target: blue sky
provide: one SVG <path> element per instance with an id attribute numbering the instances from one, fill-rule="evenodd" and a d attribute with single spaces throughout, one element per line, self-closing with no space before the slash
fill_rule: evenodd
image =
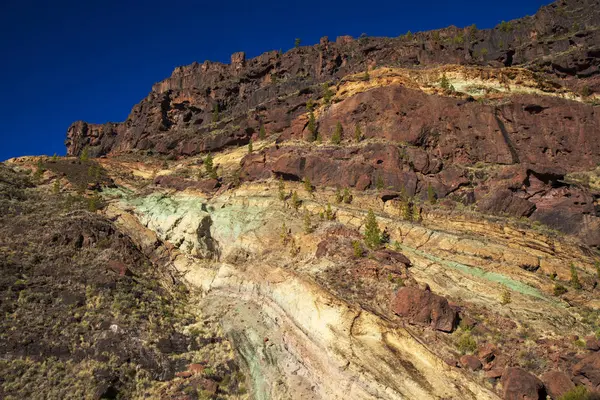
<path id="1" fill-rule="evenodd" d="M 2 79 L 0 94 L 0 161 L 14 156 L 65 153 L 64 142 L 66 130 L 73 121 L 80 120 L 99 123 L 124 120 L 133 106 L 148 94 L 153 83 L 168 77 L 176 66 L 208 60 L 228 62 L 231 53 L 243 50 L 250 58 L 265 51 L 291 48 L 296 37 L 301 37 L 303 44 L 316 44 L 321 36 L 359 35 L 363 32 L 371 36 L 396 36 L 409 30 L 413 32 L 444 27 L 449 25 L 466 26 L 474 23 L 480 28 L 491 28 L 501 21 L 534 14 L 540 6 L 551 2 L 536 0 L 509 0 L 490 2 L 478 0 L 458 1 L 394 1 L 380 0 L 376 2 L 346 0 L 310 1 L 187 1 L 183 2 L 110 0 L 64 1 L 2 0 L 0 4 L 0 70 Z"/>

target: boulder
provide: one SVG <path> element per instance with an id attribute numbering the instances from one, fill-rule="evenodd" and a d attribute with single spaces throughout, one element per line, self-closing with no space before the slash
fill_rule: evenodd
<path id="1" fill-rule="evenodd" d="M 570 390 L 575 387 L 569 376 L 565 373 L 561 371 L 556 370 L 552 370 L 545 373 L 540 377 L 545 386 L 547 393 L 554 399 L 559 399 L 563 395 Z"/>
<path id="2" fill-rule="evenodd" d="M 586 349 L 592 351 L 596 351 L 600 350 L 600 341 L 594 336 L 588 336 L 590 337 L 586 337 Z"/>
<path id="3" fill-rule="evenodd" d="M 535 376 L 520 368 L 507 368 L 502 376 L 501 381 L 503 389 L 503 396 L 504 400 L 546 400 L 546 393 L 543 382 Z"/>
<path id="4" fill-rule="evenodd" d="M 594 352 L 583 359 L 574 366 L 572 372 L 575 380 L 585 384 L 593 390 L 596 390 L 600 389 L 600 352 Z"/>
<path id="5" fill-rule="evenodd" d="M 452 332 L 456 326 L 458 318 L 456 311 L 450 307 L 449 303 L 444 297 L 434 294 L 430 291 L 421 289 L 414 287 L 401 287 L 392 302 L 392 311 L 396 314 L 402 317 L 408 318 L 410 323 L 420 325 L 429 326 L 433 329 L 448 332 Z"/>
<path id="6" fill-rule="evenodd" d="M 460 358 L 459 362 L 462 367 L 474 371 L 478 370 L 482 368 L 482 364 L 480 360 L 476 357 L 472 355 L 465 355 Z"/>

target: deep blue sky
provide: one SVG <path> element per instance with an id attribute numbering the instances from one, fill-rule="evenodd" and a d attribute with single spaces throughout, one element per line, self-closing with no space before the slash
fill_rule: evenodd
<path id="1" fill-rule="evenodd" d="M 250 58 L 271 49 L 290 49 L 298 36 L 304 44 L 313 44 L 326 35 L 333 39 L 339 35 L 397 36 L 409 30 L 413 32 L 444 27 L 449 25 L 466 26 L 474 23 L 480 28 L 491 28 L 501 21 L 534 14 L 541 5 L 548 4 L 550 0 L 509 0 L 488 2 L 480 0 L 376 1 L 333 0 L 321 1 L 287 1 L 283 0 L 243 1 L 170 1 L 84 0 L 70 1 L 0 0 L 0 69 L 2 81 L 0 85 L 0 161 L 14 156 L 65 153 L 63 142 L 67 128 L 75 119 L 99 123 L 124 120 L 133 106 L 150 92 L 152 84 L 169 76 L 174 67 L 208 59 L 227 62 L 231 53 L 244 50 Z"/>

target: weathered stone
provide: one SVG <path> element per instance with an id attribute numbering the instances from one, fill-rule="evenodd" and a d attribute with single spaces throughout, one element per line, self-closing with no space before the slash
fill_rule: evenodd
<path id="1" fill-rule="evenodd" d="M 398 291 L 392 303 L 392 308 L 393 312 L 402 317 L 408 318 L 411 323 L 428 326 L 434 329 L 447 332 L 453 331 L 457 322 L 457 315 L 456 311 L 452 309 L 445 298 L 434 294 L 430 291 L 412 287 L 402 287 Z"/>
<path id="2" fill-rule="evenodd" d="M 550 396 L 554 399 L 559 399 L 563 395 L 570 390 L 575 387 L 575 386 L 567 374 L 561 371 L 554 370 L 544 373 L 541 377 L 541 379 L 544 384 L 547 391 Z"/>
<path id="3" fill-rule="evenodd" d="M 482 368 L 482 364 L 480 360 L 476 357 L 472 355 L 463 355 L 460 359 L 460 363 L 463 368 L 466 368 L 471 370 L 474 371 L 478 370 Z"/>
<path id="4" fill-rule="evenodd" d="M 542 381 L 533 375 L 520 368 L 509 368 L 504 371 L 501 380 L 503 391 L 503 396 L 504 400 L 546 400 L 546 392 Z"/>
<path id="5" fill-rule="evenodd" d="M 582 382 L 587 384 L 591 389 L 596 390 L 600 389 L 600 352 L 595 352 L 582 359 L 579 363 L 575 364 L 572 371 L 574 378 Z"/>

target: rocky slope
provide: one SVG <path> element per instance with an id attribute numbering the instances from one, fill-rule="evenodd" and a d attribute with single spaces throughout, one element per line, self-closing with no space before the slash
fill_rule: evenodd
<path id="1" fill-rule="evenodd" d="M 504 23 L 491 30 L 449 28 L 392 38 L 346 37 L 246 60 L 243 53 L 234 54 L 229 65 L 208 62 L 177 68 L 169 79 L 159 82 L 123 123 L 99 125 L 76 122 L 67 130 L 67 158 L 13 158 L 1 168 L 3 302 L 1 395 L 6 397 L 338 399 L 558 399 L 567 394 L 591 399 L 600 388 L 600 326 L 597 282 L 600 278 L 600 121 L 598 115 L 600 2 L 568 0 L 544 7 L 534 16 Z"/>

